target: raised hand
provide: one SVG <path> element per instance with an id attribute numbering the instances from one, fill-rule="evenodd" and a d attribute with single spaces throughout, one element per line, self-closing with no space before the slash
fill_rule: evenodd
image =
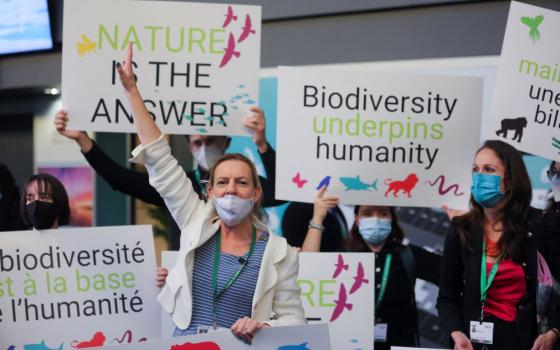
<path id="1" fill-rule="evenodd" d="M 68 117 L 68 113 L 64 110 L 59 110 L 55 115 L 55 122 L 54 120 L 55 127 L 59 134 L 71 139 L 75 140 L 79 145 L 83 153 L 87 153 L 91 149 L 93 145 L 92 141 L 87 134 L 83 131 L 67 130 Z"/>
<path id="2" fill-rule="evenodd" d="M 245 116 L 243 120 L 244 126 L 252 130 L 253 136 L 253 142 L 257 147 L 260 153 L 264 153 L 268 150 L 268 146 L 266 138 L 266 124 L 263 110 L 257 106 L 253 106 L 249 115 Z"/>

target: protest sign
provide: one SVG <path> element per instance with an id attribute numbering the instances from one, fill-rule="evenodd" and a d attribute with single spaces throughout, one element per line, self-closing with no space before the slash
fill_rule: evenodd
<path id="1" fill-rule="evenodd" d="M 312 202 L 318 189 L 327 184 L 330 192 L 338 194 L 343 204 L 358 204 L 433 207 L 445 203 L 454 208 L 467 208 L 470 191 L 472 159 L 479 144 L 482 86 L 481 78 L 457 77 L 368 72 L 332 71 L 283 67 L 279 69 L 279 96 L 278 100 L 276 198 L 295 201 Z"/>
<path id="2" fill-rule="evenodd" d="M 485 137 L 489 139 L 500 139 L 525 152 L 560 161 L 560 71 L 558 67 L 560 52 L 560 43 L 557 36 L 560 31 L 560 13 L 538 7 L 512 1 L 510 8 L 491 107 L 489 127 L 484 130 Z"/>
<path id="3" fill-rule="evenodd" d="M 242 126 L 242 118 L 258 100 L 258 76 L 259 72 L 261 15 L 260 7 L 238 5 L 152 1 L 69 0 L 64 2 L 64 15 L 62 83 L 62 99 L 64 108 L 69 111 L 69 129 L 114 132 L 135 132 L 130 108 L 119 80 L 116 66 L 124 57 L 127 44 L 132 41 L 134 53 L 133 59 L 135 75 L 147 109 L 164 133 L 185 134 L 247 135 L 248 131 Z"/>
<path id="4" fill-rule="evenodd" d="M 0 348 L 31 349 L 68 349 L 122 343 L 129 343 L 160 338 L 159 307 L 156 300 L 155 274 L 156 270 L 152 231 L 150 226 L 123 226 L 115 227 L 81 228 L 63 228 L 54 230 L 6 232 L 0 233 Z"/>

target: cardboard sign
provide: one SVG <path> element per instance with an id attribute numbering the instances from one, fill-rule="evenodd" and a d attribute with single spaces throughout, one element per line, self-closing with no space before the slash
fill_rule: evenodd
<path id="1" fill-rule="evenodd" d="M 512 1 L 510 9 L 494 91 L 490 116 L 492 121 L 484 132 L 486 139 L 499 139 L 509 143 L 520 150 L 560 162 L 560 72 L 558 65 L 560 54 L 560 43 L 557 36 L 560 31 L 560 13 L 553 11 Z"/>
<path id="2" fill-rule="evenodd" d="M 63 61 L 62 72 L 62 98 L 64 108 L 69 111 L 69 129 L 114 132 L 135 132 L 130 107 L 123 91 L 115 65 L 123 59 L 128 42 L 133 42 L 135 76 L 147 108 L 162 131 L 166 133 L 185 134 L 244 135 L 249 132 L 242 126 L 242 118 L 258 100 L 258 81 L 260 53 L 261 10 L 256 6 L 155 1 L 69 0 L 64 3 Z"/>
<path id="3" fill-rule="evenodd" d="M 279 71 L 279 99 L 278 104 L 276 198 L 295 201 L 312 202 L 318 189 L 327 184 L 329 192 L 337 194 L 343 204 L 356 204 L 435 207 L 445 203 L 454 208 L 467 208 L 470 191 L 472 159 L 479 144 L 482 89 L 482 82 L 480 78 L 341 71 L 307 70 L 283 67 Z"/>
<path id="4" fill-rule="evenodd" d="M 163 339 L 135 344 L 105 347 L 106 349 L 117 350 L 162 350 L 166 349 L 173 350 L 284 350 L 306 350 L 321 349 L 330 350 L 331 346 L 329 342 L 329 330 L 327 325 L 313 325 L 311 326 L 293 326 L 264 328 L 258 331 L 250 345 L 243 342 L 235 337 L 229 330 L 196 335 Z"/>
<path id="5" fill-rule="evenodd" d="M 0 322 L 1 326 L 0 349 L 65 349 L 123 343 L 135 343 L 139 341 L 159 338 L 159 306 L 156 300 L 155 274 L 156 270 L 154 247 L 151 226 L 130 226 L 87 228 L 73 228 L 39 231 L 24 231 L 0 233 Z"/>
<path id="6" fill-rule="evenodd" d="M 307 319 L 311 324 L 328 322 L 330 331 L 332 348 L 341 350 L 364 349 L 373 349 L 374 301 L 374 254 L 368 253 L 300 253 L 299 258 L 300 265 L 298 279 L 298 284 L 301 289 L 301 297 Z"/>

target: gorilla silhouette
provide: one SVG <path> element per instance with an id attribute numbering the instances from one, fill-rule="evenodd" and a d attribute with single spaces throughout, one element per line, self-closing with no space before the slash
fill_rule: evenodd
<path id="1" fill-rule="evenodd" d="M 509 119 L 501 119 L 501 129 L 496 131 L 496 135 L 498 136 L 502 135 L 503 138 L 507 138 L 507 134 L 508 130 L 514 130 L 515 132 L 512 140 L 516 140 L 520 143 L 523 135 L 523 130 L 527 125 L 527 120 L 524 116 L 519 118 Z"/>

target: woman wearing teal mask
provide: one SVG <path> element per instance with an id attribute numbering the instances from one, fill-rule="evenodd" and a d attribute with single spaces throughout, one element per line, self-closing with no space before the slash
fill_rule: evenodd
<path id="1" fill-rule="evenodd" d="M 414 245 L 403 245 L 404 233 L 398 222 L 394 207 L 361 205 L 354 208 L 355 219 L 346 242 L 347 252 L 375 252 L 375 325 L 374 329 L 375 339 L 375 350 L 388 349 L 392 346 L 419 346 L 418 318 L 414 290 L 416 277 L 438 285 L 441 256 L 427 251 Z M 325 194 L 326 189 L 322 188 L 319 192 L 315 201 L 313 218 L 310 223 L 308 232 L 302 247 L 303 252 L 320 252 L 321 237 L 323 230 L 322 224 L 328 209 L 338 204 L 338 197 Z"/>
<path id="2" fill-rule="evenodd" d="M 521 156 L 516 149 L 504 142 L 491 140 L 485 142 L 476 154 L 472 169 L 472 194 L 470 203 L 471 209 L 466 213 L 454 218 L 445 242 L 439 293 L 437 306 L 442 327 L 451 336 L 455 349 L 465 350 L 476 349 L 514 349 L 550 350 L 557 340 L 558 324 L 553 325 L 552 329 L 539 336 L 537 330 L 536 311 L 537 267 L 537 248 L 543 254 L 556 277 L 560 266 L 560 246 L 549 230 L 543 229 L 541 212 L 530 207 L 532 191 L 530 181 Z"/>

